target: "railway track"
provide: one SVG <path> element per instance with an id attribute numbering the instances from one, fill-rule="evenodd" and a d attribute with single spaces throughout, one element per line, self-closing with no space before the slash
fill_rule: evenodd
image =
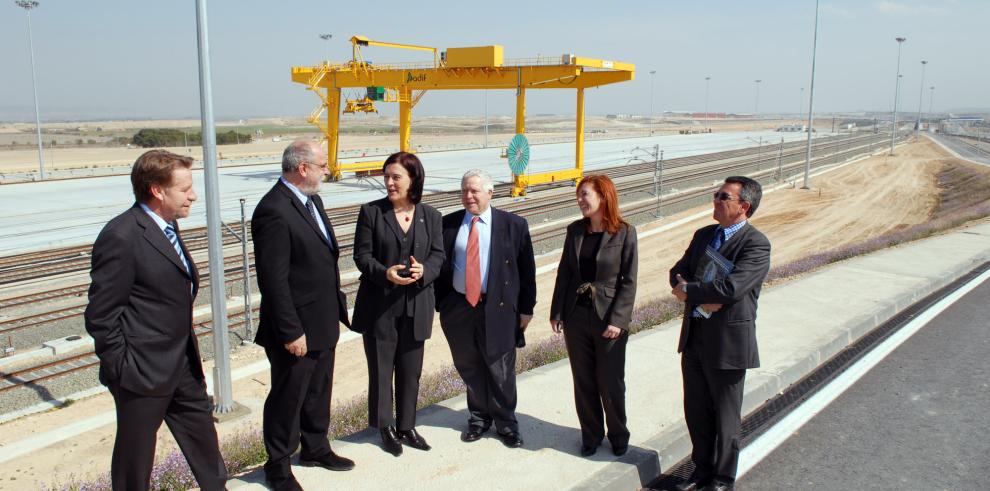
<path id="1" fill-rule="evenodd" d="M 743 171 L 755 165 L 758 170 L 761 164 L 774 157 L 782 163 L 784 158 L 804 157 L 804 149 L 799 143 L 778 148 L 778 156 L 763 157 L 761 151 L 753 152 L 749 149 L 720 152 L 712 154 L 674 159 L 665 163 L 666 175 L 663 186 L 677 186 L 711 173 L 714 167 L 726 172 Z M 77 304 L 0 322 L 0 335 L 8 334 L 30 328 L 43 326 L 81 315 L 85 307 L 85 299 L 80 299 Z M 560 192 L 530 197 L 509 205 L 510 209 L 523 216 L 554 212 L 570 207 L 570 200 L 562 200 Z M 69 296 L 82 297 L 89 285 L 81 284 L 74 286 L 0 301 L 0 306 L 11 306 Z M 622 179 L 654 171 L 655 165 L 652 161 L 639 164 L 615 167 L 603 171 L 614 179 Z M 328 209 L 339 229 L 350 230 L 360 204 Z M 839 146 L 858 148 L 863 142 L 876 141 L 875 135 L 824 142 L 816 149 L 826 151 Z M 237 281 L 243 278 L 242 256 L 236 255 L 225 259 L 225 275 L 228 281 Z M 430 195 L 430 201 L 436 206 L 442 208 L 459 203 L 459 197 L 454 193 L 444 193 L 440 195 Z M 353 232 L 338 234 L 343 256 L 349 255 L 353 242 Z M 209 287 L 208 265 L 200 263 L 201 276 L 201 290 Z M 644 184 L 624 190 L 628 192 L 648 191 L 652 184 Z M 508 196 L 508 185 L 503 185 L 501 191 Z M 683 168 L 701 165 L 696 169 L 686 172 Z M 253 260 L 253 253 L 249 253 L 249 261 Z M 668 198 L 667 204 L 675 203 Z"/>
<path id="2" fill-rule="evenodd" d="M 92 351 L 4 374 L 0 378 L 0 393 L 41 383 L 47 380 L 98 366 L 99 361 Z M 712 177 L 716 171 L 721 176 L 761 166 L 767 159 L 750 157 L 747 153 L 729 155 L 734 161 L 728 164 L 722 163 L 715 170 L 711 167 L 689 168 L 692 164 L 705 164 L 704 160 L 683 161 L 673 167 L 672 173 L 665 185 L 672 186 Z M 533 197 L 526 200 L 502 205 L 507 209 L 526 217 L 574 207 L 573 201 L 560 199 L 567 193 L 559 192 Z M 828 142 L 822 149 L 832 148 L 833 154 L 819 155 L 816 167 L 857 155 L 863 154 L 867 147 L 884 139 L 875 134 L 868 137 L 856 138 L 848 141 Z M 620 169 L 614 177 L 621 180 L 616 183 L 621 195 L 650 191 L 655 184 L 626 178 L 634 177 L 638 173 L 625 169 Z M 673 205 L 704 197 L 718 186 L 703 186 L 698 189 L 664 198 L 665 203 Z M 560 223 L 553 226 L 541 227 L 532 233 L 532 240 L 537 243 L 557 238 L 565 231 L 566 223 Z M 623 215 L 632 216 L 654 210 L 656 205 L 648 200 L 642 200 L 634 204 L 623 206 Z M 243 310 L 228 314 L 228 330 L 233 332 L 244 327 Z M 193 324 L 196 337 L 202 337 L 212 332 L 212 321 L 207 320 Z M 791 161 L 785 165 L 782 156 L 779 162 L 780 170 L 792 170 L 803 167 L 801 160 L 793 151 Z M 767 165 L 765 169 L 749 173 L 757 178 L 775 174 L 779 170 Z M 357 289 L 358 281 L 354 280 L 341 285 L 344 291 L 350 295 Z M 242 267 L 226 268 L 232 275 Z M 66 314 L 73 308 L 84 309 L 84 305 L 63 309 Z M 652 172 L 654 165 L 650 162 L 648 171 Z M 257 314 L 258 308 L 254 307 L 251 311 Z M 642 175 L 644 167 L 637 172 Z"/>

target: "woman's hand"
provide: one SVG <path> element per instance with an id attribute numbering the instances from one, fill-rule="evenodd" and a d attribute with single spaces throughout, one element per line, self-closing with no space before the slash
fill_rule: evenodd
<path id="1" fill-rule="evenodd" d="M 614 339 L 620 336 L 623 331 L 619 328 L 610 324 L 602 334 L 602 337 L 609 339 Z"/>
<path id="2" fill-rule="evenodd" d="M 411 272 L 410 277 L 414 281 L 418 281 L 423 275 L 425 271 L 425 268 L 423 264 L 418 262 L 413 256 L 410 256 L 410 265 L 408 269 Z"/>
<path id="3" fill-rule="evenodd" d="M 398 272 L 401 270 L 405 270 L 407 267 L 401 264 L 397 264 L 388 268 L 386 271 L 386 278 L 394 284 L 402 286 L 408 285 L 413 283 L 418 280 L 411 277 L 406 278 L 399 276 Z"/>
<path id="4" fill-rule="evenodd" d="M 564 322 L 559 320 L 555 320 L 551 319 L 550 322 L 551 327 L 554 333 L 559 334 L 563 331 L 564 327 Z"/>

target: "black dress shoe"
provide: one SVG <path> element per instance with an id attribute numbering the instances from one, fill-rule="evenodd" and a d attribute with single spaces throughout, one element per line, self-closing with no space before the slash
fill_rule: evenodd
<path id="1" fill-rule="evenodd" d="M 734 487 L 733 484 L 721 482 L 716 480 L 711 482 L 710 484 L 705 487 L 703 491 L 732 491 Z"/>
<path id="2" fill-rule="evenodd" d="M 399 434 L 401 442 L 420 450 L 427 451 L 431 449 L 431 447 L 422 436 L 417 433 L 415 429 L 412 429 L 407 431 L 399 431 Z"/>
<path id="3" fill-rule="evenodd" d="M 312 458 L 305 458 L 301 455 L 299 460 L 300 466 L 313 467 L 320 467 L 334 471 L 347 471 L 351 470 L 355 467 L 355 463 L 350 459 L 337 455 L 332 450 L 323 456 Z"/>
<path id="4" fill-rule="evenodd" d="M 505 446 L 511 448 L 519 448 L 523 446 L 523 441 L 520 435 L 517 431 L 510 431 L 506 433 L 498 433 L 499 438 L 500 438 Z"/>
<path id="5" fill-rule="evenodd" d="M 624 444 L 622 445 L 614 445 L 612 446 L 613 454 L 617 456 L 621 456 L 627 453 L 628 449 L 628 444 Z"/>
<path id="6" fill-rule="evenodd" d="M 703 477 L 692 474 L 687 480 L 676 485 L 674 489 L 677 491 L 696 491 L 701 490 L 707 486 L 711 482 L 711 478 L 707 477 Z"/>
<path id="7" fill-rule="evenodd" d="M 401 455 L 403 450 L 398 436 L 394 427 L 388 426 L 380 429 L 380 433 L 383 445 L 383 449 L 387 452 L 397 457 Z"/>
<path id="8" fill-rule="evenodd" d="M 481 439 L 483 435 L 488 429 L 480 426 L 470 425 L 466 431 L 462 432 L 461 436 L 461 440 L 465 442 L 473 442 Z"/>
<path id="9" fill-rule="evenodd" d="M 290 474 L 286 477 L 270 478 L 266 474 L 265 480 L 270 488 L 275 491 L 303 491 L 303 489 L 293 475 Z"/>
<path id="10" fill-rule="evenodd" d="M 580 452 L 581 456 L 588 457 L 594 455 L 597 451 L 598 446 L 588 445 L 586 444 L 581 446 Z"/>

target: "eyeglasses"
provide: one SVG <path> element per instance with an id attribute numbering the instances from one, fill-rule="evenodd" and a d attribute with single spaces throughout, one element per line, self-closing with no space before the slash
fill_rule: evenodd
<path id="1" fill-rule="evenodd" d="M 723 191 L 718 191 L 713 194 L 713 199 L 719 201 L 741 201 L 739 198 L 735 198 L 727 192 Z"/>

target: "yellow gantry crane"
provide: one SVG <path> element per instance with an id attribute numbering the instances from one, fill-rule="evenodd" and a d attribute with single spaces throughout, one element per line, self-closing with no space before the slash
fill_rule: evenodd
<path id="1" fill-rule="evenodd" d="M 410 151 L 411 110 L 428 90 L 467 90 L 504 89 L 516 91 L 516 134 L 525 135 L 525 98 L 527 89 L 576 89 L 576 151 L 574 168 L 541 173 L 515 175 L 512 196 L 524 195 L 527 186 L 565 180 L 580 180 L 583 174 L 584 118 L 584 92 L 586 88 L 633 80 L 635 69 L 634 64 L 581 57 L 565 54 L 560 57 L 545 57 L 504 60 L 502 45 L 450 48 L 443 52 L 431 47 L 375 41 L 356 35 L 352 39 L 352 60 L 340 64 L 328 62 L 314 67 L 291 67 L 292 81 L 302 84 L 319 96 L 322 104 L 310 115 L 309 122 L 318 126 L 328 141 L 327 164 L 334 180 L 340 179 L 343 173 L 381 169 L 382 161 L 342 164 L 338 162 L 339 116 L 341 112 L 375 112 L 374 102 L 397 102 L 399 106 L 399 146 L 402 151 Z M 364 61 L 360 49 L 366 45 L 433 52 L 433 61 L 421 63 L 374 64 Z M 366 88 L 367 94 L 362 99 L 344 101 L 345 107 L 341 108 L 341 90 L 345 88 Z"/>

